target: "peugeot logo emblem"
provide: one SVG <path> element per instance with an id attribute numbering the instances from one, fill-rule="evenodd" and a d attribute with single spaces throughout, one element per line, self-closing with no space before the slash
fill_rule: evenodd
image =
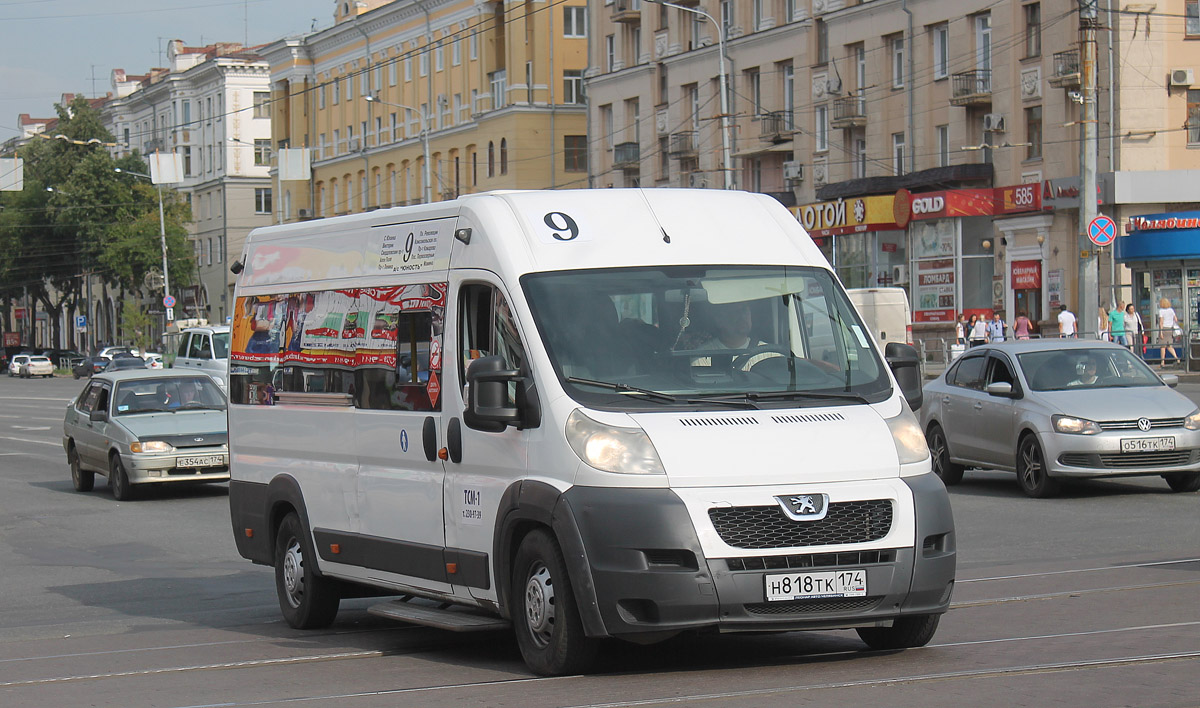
<path id="1" fill-rule="evenodd" d="M 1143 417 L 1138 419 L 1137 424 L 1138 428 L 1142 431 L 1149 431 L 1151 428 L 1151 421 L 1147 418 Z"/>
<path id="2" fill-rule="evenodd" d="M 775 497 L 785 515 L 795 521 L 815 521 L 823 519 L 828 511 L 828 494 L 795 494 Z"/>

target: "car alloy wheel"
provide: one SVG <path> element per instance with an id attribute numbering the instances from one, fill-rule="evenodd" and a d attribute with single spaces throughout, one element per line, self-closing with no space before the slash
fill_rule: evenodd
<path id="1" fill-rule="evenodd" d="M 1059 481 L 1051 477 L 1047 472 L 1043 450 L 1036 436 L 1031 433 L 1022 438 L 1018 446 L 1017 461 L 1017 473 L 1020 486 L 1027 495 L 1034 498 L 1043 498 L 1053 496 L 1058 492 L 1060 485 Z"/>

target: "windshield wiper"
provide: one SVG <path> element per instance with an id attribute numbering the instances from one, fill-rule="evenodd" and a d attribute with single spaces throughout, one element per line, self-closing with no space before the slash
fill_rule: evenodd
<path id="1" fill-rule="evenodd" d="M 674 404 L 680 400 L 676 397 L 662 392 L 632 386 L 623 383 L 602 381 L 576 377 L 566 377 L 566 381 L 571 383 L 589 385 L 624 393 L 634 393 L 643 395 L 650 399 Z"/>
<path id="2" fill-rule="evenodd" d="M 769 392 L 748 392 L 740 394 L 736 394 L 726 397 L 727 400 L 741 400 L 756 401 L 760 400 L 801 399 L 832 400 L 850 400 L 865 403 L 870 403 L 864 396 L 854 393 L 839 393 L 804 391 L 773 391 Z"/>
<path id="3" fill-rule="evenodd" d="M 685 400 L 688 403 L 712 403 L 731 406 L 739 408 L 758 409 L 760 407 L 752 401 L 746 399 L 740 394 L 735 394 L 736 398 L 725 394 L 699 394 Z"/>

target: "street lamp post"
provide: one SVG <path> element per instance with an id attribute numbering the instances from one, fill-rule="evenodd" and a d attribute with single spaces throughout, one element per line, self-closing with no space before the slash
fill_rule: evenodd
<path id="1" fill-rule="evenodd" d="M 163 280 L 164 284 L 164 298 L 169 295 L 169 280 L 167 250 L 167 246 L 165 238 L 165 226 L 163 200 L 162 190 L 161 185 L 154 185 L 157 187 L 158 195 L 159 218 L 160 224 L 160 236 L 162 255 Z M 119 168 L 114 168 L 114 172 L 144 178 L 153 182 L 152 176 Z"/>
<path id="2" fill-rule="evenodd" d="M 433 194 L 431 178 L 431 162 L 428 125 L 428 117 L 422 117 L 422 128 L 420 136 L 423 143 L 424 163 L 423 170 L 424 192 L 424 199 L 426 203 L 433 203 L 432 193 Z M 363 96 L 367 102 L 404 109 L 410 111 L 420 116 L 420 112 L 413 107 L 403 104 L 386 102 L 371 94 Z"/>
<path id="3" fill-rule="evenodd" d="M 681 5 L 664 0 L 645 0 L 651 3 L 655 3 L 701 16 L 713 23 L 717 30 L 719 47 L 719 85 L 721 112 L 720 123 L 721 129 L 724 189 L 734 189 L 731 160 L 730 117 L 728 102 L 725 42 L 725 35 L 723 26 L 710 14 L 700 9 Z"/>

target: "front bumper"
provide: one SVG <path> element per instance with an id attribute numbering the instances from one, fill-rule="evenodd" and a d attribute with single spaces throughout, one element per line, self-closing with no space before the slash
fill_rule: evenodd
<path id="1" fill-rule="evenodd" d="M 572 576 L 587 575 L 585 582 L 576 584 L 595 594 L 579 604 L 594 607 L 605 635 L 635 639 L 640 635 L 650 638 L 689 629 L 705 629 L 722 632 L 827 629 L 887 625 L 900 616 L 944 613 L 948 608 L 955 574 L 956 550 L 949 500 L 942 483 L 933 474 L 904 479 L 900 487 L 910 490 L 914 521 L 904 546 L 881 548 L 879 544 L 778 548 L 738 552 L 735 557 L 706 557 L 685 501 L 673 490 L 573 488 L 562 496 L 581 538 L 585 557 L 571 566 Z M 765 576 L 776 573 L 841 571 L 851 569 L 866 570 L 867 596 L 782 602 L 766 602 Z"/>
<path id="2" fill-rule="evenodd" d="M 1042 445 L 1048 472 L 1051 476 L 1081 478 L 1116 477 L 1200 471 L 1200 431 L 1191 431 L 1184 428 L 1163 428 L 1144 432 L 1137 430 L 1107 431 L 1092 435 L 1063 434 L 1055 432 L 1041 433 L 1039 439 Z M 1167 438 L 1174 438 L 1174 450 L 1149 452 L 1121 452 L 1121 440 Z"/>
<path id="3" fill-rule="evenodd" d="M 169 453 L 132 453 L 126 452 L 122 456 L 130 483 L 135 484 L 186 482 L 208 482 L 225 481 L 229 479 L 229 456 L 227 445 L 218 447 L 188 448 Z M 202 467 L 180 466 L 180 461 L 201 457 L 220 457 L 220 465 Z"/>

